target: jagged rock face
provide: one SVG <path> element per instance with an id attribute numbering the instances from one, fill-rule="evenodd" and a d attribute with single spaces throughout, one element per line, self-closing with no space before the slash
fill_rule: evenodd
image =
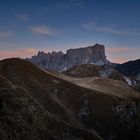
<path id="1" fill-rule="evenodd" d="M 32 58 L 28 60 L 44 68 L 49 69 L 56 71 L 63 71 L 68 69 L 74 66 L 74 65 L 89 64 L 97 64 L 102 65 L 107 63 L 108 61 L 106 60 L 105 51 L 105 47 L 102 45 L 96 44 L 93 46 L 91 46 L 83 48 L 72 49 L 68 50 L 66 54 L 63 54 L 65 53 L 59 51 L 59 52 L 46 53 L 42 52 L 37 52 L 39 53 L 35 56 L 32 56 Z"/>

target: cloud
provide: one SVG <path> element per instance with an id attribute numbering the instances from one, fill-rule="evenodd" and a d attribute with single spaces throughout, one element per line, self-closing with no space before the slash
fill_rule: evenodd
<path id="1" fill-rule="evenodd" d="M 23 58 L 31 56 L 36 54 L 38 50 L 34 48 L 25 48 L 23 49 L 22 47 L 21 49 L 9 50 L 1 50 L 0 53 L 0 59 L 10 58 L 15 57 L 19 57 Z"/>
<path id="2" fill-rule="evenodd" d="M 125 34 L 125 32 L 118 31 L 111 28 L 105 27 L 94 27 L 95 30 L 101 32 L 109 32 L 115 34 Z"/>
<path id="3" fill-rule="evenodd" d="M 25 14 L 17 14 L 16 16 L 19 20 L 24 21 L 28 21 L 29 20 L 29 16 Z"/>
<path id="4" fill-rule="evenodd" d="M 140 35 L 140 32 L 128 31 L 123 31 L 117 30 L 109 27 L 101 26 L 103 27 L 99 26 L 95 25 L 97 24 L 90 22 L 92 23 L 82 24 L 81 27 L 83 27 L 85 29 L 90 30 L 94 30 L 100 32 L 106 32 L 114 34 L 127 35 Z"/>
<path id="5" fill-rule="evenodd" d="M 82 24 L 81 26 L 86 29 L 89 30 L 95 30 L 101 32 L 108 32 L 116 34 L 121 34 L 125 32 L 121 32 L 108 27 L 100 27 L 98 26 L 94 23 L 88 23 L 86 24 Z"/>
<path id="6" fill-rule="evenodd" d="M 56 35 L 56 31 L 55 31 L 52 29 L 48 27 L 44 26 L 33 26 L 35 27 L 31 27 L 29 28 L 30 32 L 32 32 L 34 34 L 42 36 L 49 36 Z"/>
<path id="7" fill-rule="evenodd" d="M 0 34 L 0 38 L 2 38 L 9 37 L 13 35 L 13 32 L 9 31 L 1 31 Z"/>

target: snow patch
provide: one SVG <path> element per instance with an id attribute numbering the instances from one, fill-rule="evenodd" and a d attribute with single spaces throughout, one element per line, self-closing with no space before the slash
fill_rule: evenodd
<path id="1" fill-rule="evenodd" d="M 130 78 L 129 78 L 125 76 L 124 77 L 126 82 L 127 82 L 129 86 L 133 86 L 133 83 Z"/>

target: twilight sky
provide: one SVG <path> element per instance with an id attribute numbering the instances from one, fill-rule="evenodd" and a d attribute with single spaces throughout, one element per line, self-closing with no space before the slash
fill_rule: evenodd
<path id="1" fill-rule="evenodd" d="M 65 52 L 67 49 L 92 45 L 96 43 L 104 44 L 106 47 L 106 52 L 107 58 L 113 62 L 119 62 L 121 63 L 126 61 L 140 58 L 140 0 L 1 0 L 0 3 L 0 59 L 11 57 L 28 57 L 37 53 L 38 50 L 47 52 L 55 50 L 56 51 L 60 50 Z"/>

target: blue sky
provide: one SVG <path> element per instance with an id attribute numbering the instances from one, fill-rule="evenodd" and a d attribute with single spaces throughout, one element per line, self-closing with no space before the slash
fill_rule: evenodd
<path id="1" fill-rule="evenodd" d="M 65 51 L 70 48 L 82 47 L 95 44 L 96 43 L 104 44 L 106 47 L 106 54 L 108 59 L 114 62 L 124 62 L 129 60 L 136 59 L 140 58 L 140 15 L 139 17 L 140 9 L 140 1 L 136 0 L 1 0 L 0 3 L 0 59 L 8 57 L 14 57 L 18 56 L 23 57 L 28 57 L 32 55 L 37 53 L 38 50 L 50 51 L 57 50 Z"/>

